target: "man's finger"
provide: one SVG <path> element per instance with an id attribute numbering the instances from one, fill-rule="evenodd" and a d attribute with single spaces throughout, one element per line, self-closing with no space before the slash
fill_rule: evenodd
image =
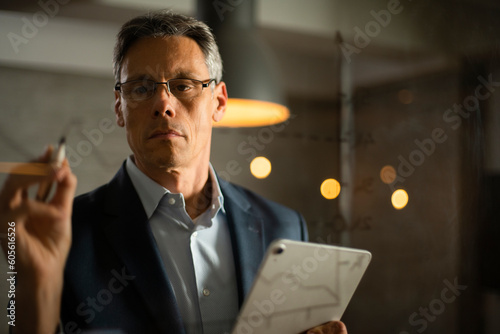
<path id="1" fill-rule="evenodd" d="M 313 328 L 307 331 L 306 334 L 347 334 L 347 329 L 344 323 L 340 321 L 331 321 L 329 322 L 324 324 Z"/>
<path id="2" fill-rule="evenodd" d="M 71 171 L 67 159 L 65 159 L 62 167 L 57 173 L 57 187 L 54 195 L 50 203 L 69 210 L 71 210 L 75 192 L 76 191 L 77 181 L 76 177 Z"/>
<path id="3" fill-rule="evenodd" d="M 31 162 L 32 163 L 10 162 L 0 162 L 0 173 L 4 173 L 22 175 L 31 175 L 44 176 L 49 175 L 50 170 L 46 168 L 48 167 L 46 163 Z"/>
<path id="4" fill-rule="evenodd" d="M 50 182 L 54 177 L 54 171 L 51 165 L 48 163 L 52 154 L 53 149 L 50 145 L 44 153 L 38 158 L 28 163 L 22 164 L 18 164 L 11 172 L 4 184 L 0 193 L 0 198 L 4 201 L 15 197 L 19 190 L 27 188 L 43 181 Z M 33 164 L 36 164 L 37 173 L 27 174 L 22 171 L 33 169 Z M 0 205 L 4 205 L 7 203 L 0 203 Z"/>

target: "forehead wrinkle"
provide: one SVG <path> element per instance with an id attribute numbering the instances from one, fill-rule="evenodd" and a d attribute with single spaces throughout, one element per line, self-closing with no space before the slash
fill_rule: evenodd
<path id="1" fill-rule="evenodd" d="M 122 77 L 126 77 L 127 81 L 139 79 L 167 80 L 175 78 L 188 78 L 202 80 L 206 80 L 209 76 L 209 72 L 205 62 L 205 56 L 195 41 L 187 37 L 181 38 L 172 36 L 172 37 L 158 39 L 152 38 L 146 38 L 138 41 L 130 49 L 125 57 L 122 69 Z M 151 47 L 150 43 L 165 41 L 165 44 L 154 46 L 160 52 L 150 53 Z M 154 68 L 151 64 L 155 62 Z M 130 70 L 128 73 L 124 73 Z M 205 70 L 207 74 L 204 74 Z"/>

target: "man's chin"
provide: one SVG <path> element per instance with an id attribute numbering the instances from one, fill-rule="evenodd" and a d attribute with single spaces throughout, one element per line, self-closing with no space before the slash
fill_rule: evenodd
<path id="1" fill-rule="evenodd" d="M 169 169 L 181 166 L 182 162 L 182 158 L 177 155 L 173 154 L 166 154 L 155 157 L 152 161 L 155 167 L 162 169 Z"/>

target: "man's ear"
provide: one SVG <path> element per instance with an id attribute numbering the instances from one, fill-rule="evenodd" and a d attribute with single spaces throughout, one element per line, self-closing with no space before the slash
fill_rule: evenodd
<path id="1" fill-rule="evenodd" d="M 218 84 L 217 84 L 214 90 L 214 95 L 216 102 L 217 103 L 216 108 L 212 116 L 213 121 L 215 122 L 219 122 L 223 117 L 225 113 L 227 105 L 228 97 L 226 86 L 226 84 L 222 81 Z"/>
<path id="2" fill-rule="evenodd" d="M 117 91 L 115 91 L 115 102 L 114 109 L 116 117 L 116 122 L 118 126 L 123 127 L 125 126 L 125 124 L 122 110 L 121 97 L 119 92 Z"/>

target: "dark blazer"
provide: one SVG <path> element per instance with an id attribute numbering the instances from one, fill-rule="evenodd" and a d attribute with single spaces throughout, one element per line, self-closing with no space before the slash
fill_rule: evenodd
<path id="1" fill-rule="evenodd" d="M 75 198 L 73 216 L 73 242 L 66 266 L 61 314 L 63 326 L 67 334 L 93 329 L 120 329 L 125 333 L 184 333 L 182 322 L 171 287 L 143 207 L 127 173 L 124 164 L 109 183 L 91 192 Z M 219 183 L 222 190 L 232 243 L 237 277 L 240 306 L 252 283 L 267 246 L 276 238 L 307 240 L 307 231 L 303 217 L 297 212 L 270 201 L 250 191 L 220 179 Z"/>

